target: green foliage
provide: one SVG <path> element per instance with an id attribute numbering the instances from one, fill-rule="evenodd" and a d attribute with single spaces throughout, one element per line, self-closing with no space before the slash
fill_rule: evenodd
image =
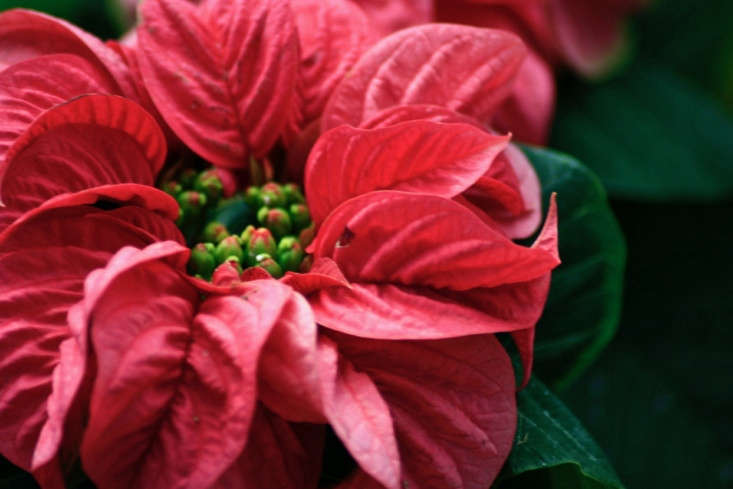
<path id="1" fill-rule="evenodd" d="M 670 488 L 719 489 L 733 488 L 733 391 L 730 387 L 733 364 L 731 349 L 733 342 L 731 287 L 733 272 L 730 244 L 733 240 L 733 228 L 727 224 L 733 214 L 733 203 L 701 206 L 617 203 L 613 206 L 629 244 L 626 296 L 618 334 L 596 363 L 569 389 L 560 394 L 562 398 L 607 453 L 619 475 L 629 489 Z"/>
<path id="2" fill-rule="evenodd" d="M 97 0 L 93 1 L 85 0 L 0 0 L 0 11 L 15 8 L 23 8 L 37 10 L 66 20 L 104 39 L 119 37 L 124 30 L 124 24 L 125 20 L 116 0 Z"/>
<path id="3" fill-rule="evenodd" d="M 574 85 L 562 92 L 553 135 L 553 144 L 559 148 L 570 151 L 597 172 L 613 197 L 645 201 L 711 201 L 733 196 L 733 121 L 703 92 L 663 67 L 646 63 L 635 65 L 620 78 L 595 86 Z"/>
<path id="4" fill-rule="evenodd" d="M 536 329 L 535 353 L 536 369 L 543 378 L 555 383 L 560 387 L 570 382 L 589 366 L 613 336 L 617 326 L 621 302 L 622 286 L 626 251 L 623 237 L 607 201 L 605 191 L 594 174 L 573 158 L 553 151 L 527 147 L 523 148 L 538 173 L 542 185 L 543 202 L 548 202 L 551 192 L 557 192 L 559 219 L 559 245 L 562 264 L 553 273 L 548 303 Z"/>
<path id="5" fill-rule="evenodd" d="M 518 396 L 518 423 L 514 446 L 494 489 L 513 489 L 532 487 L 547 489 L 619 489 L 623 486 L 598 446 L 567 407 L 535 377 Z"/>

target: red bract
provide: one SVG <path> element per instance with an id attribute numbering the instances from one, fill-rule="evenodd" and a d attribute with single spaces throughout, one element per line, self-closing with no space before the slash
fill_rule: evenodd
<path id="1" fill-rule="evenodd" d="M 510 30 L 518 34 L 551 64 L 567 64 L 585 76 L 600 76 L 611 67 L 615 58 L 622 52 L 625 41 L 625 23 L 628 16 L 649 2 L 642 0 L 435 0 L 431 2 L 417 2 L 409 7 L 404 0 L 353 0 L 362 6 L 382 33 L 388 33 L 401 28 L 432 21 L 449 22 Z"/>
<path id="2" fill-rule="evenodd" d="M 507 97 L 516 85 L 515 78 L 524 76 L 526 64 L 522 64 L 525 49 L 515 36 L 500 31 L 470 28 L 451 25 L 429 25 L 407 29 L 384 39 L 364 54 L 352 70 L 352 74 L 338 85 L 329 100 L 321 120 L 322 129 L 327 130 L 344 123 L 367 128 L 385 128 L 408 121 L 423 120 L 472 124 L 488 131 L 488 125 L 497 117 L 496 108 L 518 100 L 512 97 L 507 102 Z M 472 179 L 476 186 L 461 197 L 466 204 L 488 210 L 494 221 L 512 238 L 524 238 L 534 232 L 540 220 L 539 183 L 526 159 L 516 148 L 509 148 L 487 171 L 482 179 Z M 473 53 L 466 62 L 463 56 L 466 52 Z"/>
<path id="3" fill-rule="evenodd" d="M 286 280 L 307 295 L 319 324 L 326 328 L 318 342 L 325 384 L 322 396 L 325 412 L 334 430 L 361 467 L 343 487 L 485 487 L 494 479 L 511 447 L 514 421 L 514 374 L 506 354 L 492 333 L 513 332 L 523 357 L 526 381 L 531 367 L 531 333 L 547 297 L 550 270 L 558 264 L 554 202 L 543 232 L 532 249 L 518 246 L 466 207 L 452 200 L 486 174 L 496 154 L 504 148 L 506 140 L 465 124 L 447 124 L 419 120 L 371 130 L 340 127 L 325 133 L 313 149 L 306 170 L 306 195 L 319 231 L 311 248 L 316 261 L 309 276 L 288 275 Z M 487 377 L 469 372 L 493 372 Z"/>
<path id="4" fill-rule="evenodd" d="M 13 127 L 12 132 L 4 134 L 0 144 L 0 163 L 8 139 L 18 136 L 16 129 L 29 122 L 41 112 L 60 102 L 82 94 L 97 93 L 121 95 L 140 103 L 162 123 L 145 89 L 136 77 L 136 72 L 128 68 L 125 60 L 114 49 L 93 36 L 61 20 L 36 12 L 21 10 L 10 10 L 0 14 L 0 48 L 4 54 L 0 67 L 4 75 L 0 83 L 0 111 L 4 128 L 9 122 Z M 167 136 L 172 137 L 164 125 Z"/>
<path id="5" fill-rule="evenodd" d="M 489 487 L 510 450 L 516 421 L 514 371 L 494 333 L 512 333 L 522 356 L 526 381 L 531 367 L 533 329 L 546 299 L 551 269 L 558 265 L 554 200 L 544 228 L 533 248 L 520 247 L 509 239 L 532 235 L 540 220 L 539 183 L 524 156 L 487 125 L 502 120 L 496 112 L 514 92 L 513 80 L 533 77 L 523 66 L 524 48 L 513 34 L 441 24 L 406 30 L 369 47 L 374 38 L 360 9 L 346 2 L 223 0 L 148 0 L 142 5 L 137 44 L 110 48 L 74 28 L 44 16 L 18 11 L 0 15 L 0 44 L 13 56 L 0 75 L 0 117 L 6 124 L 0 142 L 0 375 L 9 380 L 0 387 L 0 452 L 34 474 L 44 489 L 62 489 L 64 473 L 78 460 L 99 489 L 179 487 L 192 489 L 246 487 L 297 489 L 317 487 L 325 426 L 329 425 L 359 465 L 340 488 Z M 166 137 L 149 112 L 126 96 L 156 108 L 178 138 L 207 162 L 231 169 L 248 168 L 253 157 L 277 159 L 273 147 L 303 158 L 315 141 L 306 168 L 290 165 L 304 185 L 311 214 L 296 204 L 314 236 L 311 270 L 275 282 L 263 268 L 241 269 L 227 256 L 208 282 L 185 275 L 189 253 L 174 222 L 179 213 L 175 199 L 152 187 L 166 162 L 180 166 L 181 159 L 166 153 Z M 479 56 L 471 64 L 460 59 L 466 52 Z M 229 235 L 227 246 L 236 253 L 238 241 Z"/>
<path id="6" fill-rule="evenodd" d="M 87 472 L 98 485 L 105 488 L 154 487 L 228 488 L 241 486 L 236 481 L 260 487 L 305 487 L 311 484 L 311 471 L 319 465 L 320 452 L 309 448 L 319 446 L 319 432 L 303 430 L 284 421 L 259 401 L 272 402 L 276 410 L 299 401 L 301 417 L 311 407 L 315 414 L 306 420 L 318 422 L 319 399 L 308 394 L 308 375 L 297 375 L 301 387 L 294 391 L 289 377 L 280 372 L 279 353 L 287 352 L 285 370 L 301 365 L 315 367 L 315 323 L 304 299 L 285 286 L 271 280 L 249 282 L 234 295 L 212 295 L 201 301 L 200 292 L 182 273 L 188 250 L 172 243 L 160 243 L 141 250 L 125 248 L 86 280 L 84 300 L 69 314 L 72 326 L 89 331 L 96 373 L 90 397 L 89 418 L 80 450 Z M 258 395 L 257 376 L 267 380 L 269 388 L 265 397 Z M 261 466 L 282 460 L 283 467 L 273 464 L 263 471 Z M 82 355 L 68 362 L 84 363 Z"/>

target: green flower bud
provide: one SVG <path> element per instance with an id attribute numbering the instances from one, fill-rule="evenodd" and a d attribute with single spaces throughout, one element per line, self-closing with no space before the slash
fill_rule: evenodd
<path id="1" fill-rule="evenodd" d="M 213 254 L 212 255 L 213 247 L 211 249 L 203 243 L 199 243 L 192 249 L 188 265 L 189 274 L 198 275 L 207 280 L 210 278 L 216 266 L 216 260 Z"/>
<path id="2" fill-rule="evenodd" d="M 292 222 L 295 229 L 300 230 L 305 228 L 309 226 L 311 222 L 311 219 L 309 211 L 306 205 L 298 203 L 290 205 L 289 209 L 289 213 L 292 219 Z"/>
<path id="3" fill-rule="evenodd" d="M 178 179 L 181 185 L 185 189 L 192 189 L 197 176 L 197 171 L 191 168 L 187 168 L 182 171 L 179 175 Z"/>
<path id="4" fill-rule="evenodd" d="M 271 256 L 275 256 L 277 249 L 277 244 L 270 231 L 266 228 L 257 228 L 251 232 L 250 238 L 246 245 L 247 249 L 247 254 L 251 264 L 255 264 L 255 259 L 257 255 L 263 254 L 267 254 Z"/>
<path id="5" fill-rule="evenodd" d="M 195 191 L 185 191 L 178 195 L 177 200 L 181 209 L 186 215 L 186 219 L 188 219 L 200 215 L 207 202 L 206 195 Z"/>
<path id="6" fill-rule="evenodd" d="M 291 233 L 292 229 L 292 223 L 289 215 L 283 208 L 275 208 L 268 211 L 262 224 L 266 227 L 271 230 L 274 236 L 279 239 Z"/>
<path id="7" fill-rule="evenodd" d="M 304 203 L 305 199 L 298 185 L 293 183 L 289 183 L 282 185 L 282 191 L 286 198 L 287 204 L 291 204 Z"/>
<path id="8" fill-rule="evenodd" d="M 257 213 L 257 220 L 260 224 L 264 224 L 266 220 L 267 214 L 268 213 L 270 209 L 268 207 L 264 206 L 260 208 L 259 209 Z"/>
<path id="9" fill-rule="evenodd" d="M 264 269 L 274 278 L 279 278 L 283 276 L 283 271 L 279 264 L 267 253 L 263 253 L 255 256 L 255 265 Z"/>
<path id="10" fill-rule="evenodd" d="M 297 271 L 304 256 L 303 248 L 299 241 L 293 236 L 286 236 L 279 241 L 277 253 L 277 261 L 286 271 Z"/>
<path id="11" fill-rule="evenodd" d="M 259 209 L 263 204 L 260 187 L 255 186 L 249 186 L 244 193 L 244 200 L 251 208 L 255 209 Z"/>
<path id="12" fill-rule="evenodd" d="M 263 205 L 270 207 L 284 207 L 287 203 L 286 197 L 280 185 L 273 182 L 268 182 L 261 187 L 261 196 Z"/>
<path id="13" fill-rule="evenodd" d="M 214 221 L 207 224 L 202 234 L 202 237 L 204 241 L 212 243 L 218 243 L 230 235 L 225 225 L 219 222 Z"/>
<path id="14" fill-rule="evenodd" d="M 312 221 L 309 226 L 302 230 L 299 234 L 298 238 L 304 248 L 308 246 L 313 240 L 315 236 L 315 225 Z"/>
<path id="15" fill-rule="evenodd" d="M 183 188 L 179 182 L 175 181 L 168 181 L 163 184 L 162 190 L 175 198 L 182 192 Z"/>
<path id="16" fill-rule="evenodd" d="M 245 257 L 237 236 L 229 236 L 225 238 L 217 245 L 215 253 L 216 261 L 220 264 L 226 261 L 231 257 L 234 257 L 241 262 Z"/>
<path id="17" fill-rule="evenodd" d="M 193 186 L 194 190 L 205 194 L 212 202 L 217 200 L 221 197 L 223 190 L 223 185 L 215 170 L 207 170 L 200 173 L 196 178 Z"/>
<path id="18" fill-rule="evenodd" d="M 182 208 L 181 209 L 179 205 L 179 212 L 178 217 L 177 217 L 175 222 L 176 226 L 181 227 L 183 223 L 185 218 L 185 214 Z"/>
<path id="19" fill-rule="evenodd" d="M 240 240 L 244 247 L 245 246 L 249 243 L 249 242 L 252 235 L 255 229 L 256 228 L 252 225 L 248 225 L 242 232 L 240 236 Z"/>

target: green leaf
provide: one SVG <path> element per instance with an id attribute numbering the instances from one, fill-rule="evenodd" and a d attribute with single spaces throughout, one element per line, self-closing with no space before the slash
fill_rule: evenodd
<path id="1" fill-rule="evenodd" d="M 496 489 L 535 487 L 546 489 L 619 489 L 623 486 L 601 450 L 566 406 L 535 377 L 518 396 L 518 423 L 514 447 L 495 485 Z"/>
<path id="2" fill-rule="evenodd" d="M 635 65 L 622 77 L 606 83 L 590 87 L 576 84 L 561 91 L 553 135 L 553 145 L 577 156 L 598 174 L 612 196 L 631 200 L 664 202 L 681 201 L 700 202 L 720 200 L 733 196 L 733 123 L 711 98 L 667 69 L 646 62 Z"/>
<path id="3" fill-rule="evenodd" d="M 26 0 L 22 1 L 14 0 L 0 0 L 0 11 L 17 7 L 41 11 L 59 17 L 69 19 L 73 19 L 78 11 L 81 9 L 86 2 L 85 0 L 66 0 L 62 1 L 54 0 Z"/>
<path id="4" fill-rule="evenodd" d="M 120 10 L 116 0 L 91 1 L 87 0 L 0 0 L 0 11 L 15 8 L 22 8 L 40 11 L 66 20 L 104 39 L 119 37 L 124 31 L 123 19 L 119 17 Z"/>
<path id="5" fill-rule="evenodd" d="M 556 191 L 559 215 L 559 250 L 562 263 L 553 273 L 550 293 L 544 313 L 536 328 L 535 355 L 536 369 L 542 377 L 562 387 L 572 381 L 589 366 L 614 335 L 619 320 L 626 250 L 623 236 L 608 204 L 605 192 L 597 177 L 575 159 L 553 151 L 529 147 L 523 147 L 538 174 L 542 185 L 543 202 L 548 202 L 551 193 Z"/>

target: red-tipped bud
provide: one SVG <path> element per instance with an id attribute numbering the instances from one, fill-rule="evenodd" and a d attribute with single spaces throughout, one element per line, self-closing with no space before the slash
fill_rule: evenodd
<path id="1" fill-rule="evenodd" d="M 175 181 L 168 181 L 163 184 L 162 190 L 175 198 L 182 192 L 183 188 L 179 182 Z"/>
<path id="2" fill-rule="evenodd" d="M 267 253 L 263 253 L 255 256 L 255 265 L 264 269 L 274 278 L 279 278 L 283 276 L 283 271 L 279 264 Z"/>
<path id="3" fill-rule="evenodd" d="M 247 246 L 250 240 L 252 235 L 256 228 L 252 225 L 248 225 L 242 232 L 240 236 L 240 242 L 244 245 L 242 246 Z"/>
<path id="4" fill-rule="evenodd" d="M 261 189 L 256 186 L 249 186 L 244 193 L 244 199 L 247 204 L 253 209 L 259 209 L 263 204 L 261 194 Z"/>
<path id="5" fill-rule="evenodd" d="M 210 279 L 213 272 L 216 267 L 216 260 L 213 254 L 213 246 L 208 243 L 199 243 L 192 249 L 188 265 L 188 270 L 190 274 L 200 276 L 206 280 Z"/>
<path id="6" fill-rule="evenodd" d="M 290 216 L 283 208 L 274 208 L 269 210 L 264 217 L 263 225 L 272 231 L 273 235 L 278 239 L 284 237 L 292 232 L 292 225 Z"/>
<path id="7" fill-rule="evenodd" d="M 281 186 L 282 191 L 286 198 L 287 204 L 296 204 L 305 203 L 305 199 L 298 185 L 293 183 L 287 183 Z"/>
<path id="8" fill-rule="evenodd" d="M 184 212 L 188 218 L 200 215 L 207 202 L 207 196 L 201 193 L 194 191 L 187 191 L 180 193 L 177 199 L 180 207 Z"/>
<path id="9" fill-rule="evenodd" d="M 288 271 L 297 271 L 299 268 L 304 256 L 303 248 L 299 241 L 293 236 L 287 236 L 282 238 L 278 244 L 277 259 L 282 268 Z"/>
<path id="10" fill-rule="evenodd" d="M 257 228 L 251 232 L 251 236 L 247 244 L 247 254 L 250 259 L 250 263 L 254 264 L 256 256 L 264 253 L 273 256 L 276 254 L 277 248 L 277 244 L 271 232 L 266 228 Z"/>
<path id="11" fill-rule="evenodd" d="M 294 229 L 299 230 L 307 228 L 311 223 L 311 217 L 308 209 L 306 205 L 298 203 L 290 205 L 289 209 L 289 213 L 292 219 Z"/>
<path id="12" fill-rule="evenodd" d="M 211 202 L 218 200 L 221 196 L 223 192 L 223 185 L 221 180 L 215 170 L 207 170 L 200 173 L 196 178 L 193 186 L 195 190 L 204 194 L 208 197 Z"/>
<path id="13" fill-rule="evenodd" d="M 218 243 L 230 235 L 225 225 L 219 222 L 214 221 L 207 224 L 202 234 L 202 237 L 204 241 L 212 243 Z"/>
<path id="14" fill-rule="evenodd" d="M 235 257 L 240 262 L 244 259 L 244 254 L 237 236 L 228 236 L 221 241 L 216 247 L 215 256 L 218 264 L 226 261 L 231 257 Z"/>
<path id="15" fill-rule="evenodd" d="M 268 182 L 261 187 L 261 196 L 263 205 L 270 207 L 283 207 L 287 204 L 287 200 L 281 186 L 273 182 Z"/>

